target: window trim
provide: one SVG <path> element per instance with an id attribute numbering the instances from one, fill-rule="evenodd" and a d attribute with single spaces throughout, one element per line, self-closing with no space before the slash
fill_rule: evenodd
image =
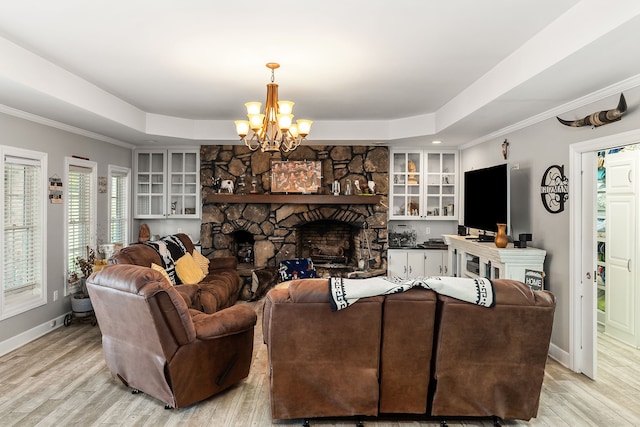
<path id="1" fill-rule="evenodd" d="M 124 245 L 125 247 L 130 240 L 131 228 L 132 224 L 131 220 L 131 168 L 108 164 L 108 216 L 109 214 L 108 223 L 108 241 L 109 243 L 113 242 L 111 234 L 111 219 L 110 215 L 111 209 L 112 193 L 113 189 L 111 184 L 112 182 L 112 177 L 115 175 L 125 176 L 126 181 L 125 186 L 127 189 L 127 195 L 126 218 L 127 227 Z"/>
<path id="2" fill-rule="evenodd" d="M 47 187 L 48 173 L 48 154 L 41 152 L 14 147 L 0 145 L 0 173 L 4 181 L 5 156 L 23 158 L 39 164 L 41 176 L 40 177 L 41 198 L 40 209 L 40 236 L 39 238 L 41 246 L 40 250 L 41 272 L 41 291 L 39 296 L 30 298 L 23 302 L 13 304 L 9 306 L 5 306 L 4 284 L 0 290 L 0 321 L 23 313 L 46 304 L 48 300 L 47 273 L 47 217 L 48 195 Z M 0 246 L 0 277 L 4 277 L 4 243 Z M 4 242 L 4 209 L 0 209 L 0 240 Z M 0 200 L 5 201 L 4 182 L 0 187 Z"/>
<path id="3" fill-rule="evenodd" d="M 97 163 L 89 160 L 66 156 L 65 158 L 64 181 L 64 254 L 63 258 L 64 284 L 64 295 L 67 296 L 77 292 L 79 288 L 71 288 L 67 281 L 69 272 L 68 267 L 69 241 L 68 237 L 69 229 L 68 205 L 69 201 L 68 190 L 69 192 L 69 169 L 73 166 L 81 167 L 91 169 L 91 187 L 92 191 L 90 204 L 91 208 L 90 241 L 89 245 L 95 249 L 97 241 Z"/>

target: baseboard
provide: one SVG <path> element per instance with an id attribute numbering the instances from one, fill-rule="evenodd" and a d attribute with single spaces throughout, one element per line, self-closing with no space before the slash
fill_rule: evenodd
<path id="1" fill-rule="evenodd" d="M 570 360 L 569 353 L 563 350 L 557 346 L 552 343 L 551 342 L 549 350 L 549 356 L 565 367 L 569 368 L 570 364 Z"/>
<path id="2" fill-rule="evenodd" d="M 24 332 L 23 332 L 0 343 L 0 356 L 2 356 L 58 328 L 64 325 L 64 317 L 68 314 L 66 313 L 57 317 Z"/>

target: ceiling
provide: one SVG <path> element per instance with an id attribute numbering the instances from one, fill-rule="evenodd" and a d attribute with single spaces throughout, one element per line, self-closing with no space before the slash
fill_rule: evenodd
<path id="1" fill-rule="evenodd" d="M 494 137 L 517 124 L 545 119 L 617 91 L 623 81 L 634 85 L 640 73 L 640 55 L 636 55 L 640 31 L 640 3 L 635 0 L 581 0 L 341 0 L 307 1 L 283 0 L 230 2 L 203 0 L 130 0 L 123 2 L 72 0 L 19 0 L 0 3 L 0 111 L 28 117 L 114 143 L 127 145 L 233 143 L 238 140 L 231 121 L 245 117 L 244 103 L 251 100 L 264 101 L 271 72 L 264 65 L 273 61 L 281 64 L 275 75 L 281 99 L 295 100 L 295 117 L 315 120 L 309 142 L 411 144 L 440 139 L 445 147 L 468 144 Z"/>

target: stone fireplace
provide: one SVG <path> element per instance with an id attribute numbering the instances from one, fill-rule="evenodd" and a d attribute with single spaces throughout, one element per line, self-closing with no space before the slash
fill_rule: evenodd
<path id="1" fill-rule="evenodd" d="M 387 203 L 388 181 L 388 151 L 386 147 L 308 146 L 300 147 L 286 157 L 280 153 L 273 155 L 249 151 L 245 146 L 202 146 L 201 151 L 201 179 L 203 196 L 201 238 L 203 253 L 218 256 L 232 255 L 256 267 L 277 267 L 282 260 L 300 257 L 311 257 L 320 275 L 338 275 L 358 269 L 358 263 L 361 259 L 373 268 L 387 270 Z M 270 194 L 270 160 L 322 160 L 322 191 L 318 194 L 292 195 Z M 366 181 L 376 181 L 376 197 L 358 196 L 329 196 L 329 186 L 336 179 L 344 189 L 346 180 L 359 181 L 364 189 Z M 244 190 L 247 194 L 219 194 L 213 187 L 213 178 L 231 179 L 236 189 Z M 247 190 L 255 187 L 258 191 L 251 195 Z"/>

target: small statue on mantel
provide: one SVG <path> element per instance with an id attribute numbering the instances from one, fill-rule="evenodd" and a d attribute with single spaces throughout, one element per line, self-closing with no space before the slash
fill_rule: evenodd
<path id="1" fill-rule="evenodd" d="M 354 186 L 356 190 L 356 194 L 362 194 L 362 189 L 361 189 L 359 180 L 355 179 L 357 180 L 354 180 Z"/>
<path id="2" fill-rule="evenodd" d="M 221 178 L 212 177 L 212 187 L 215 192 L 219 193 L 221 188 Z"/>
<path id="3" fill-rule="evenodd" d="M 375 181 L 371 180 L 369 181 L 368 182 L 368 189 L 369 194 L 375 194 Z"/>
<path id="4" fill-rule="evenodd" d="M 252 194 L 256 194 L 258 193 L 257 186 L 257 178 L 255 174 L 252 174 L 251 186 L 252 188 L 250 192 Z"/>

